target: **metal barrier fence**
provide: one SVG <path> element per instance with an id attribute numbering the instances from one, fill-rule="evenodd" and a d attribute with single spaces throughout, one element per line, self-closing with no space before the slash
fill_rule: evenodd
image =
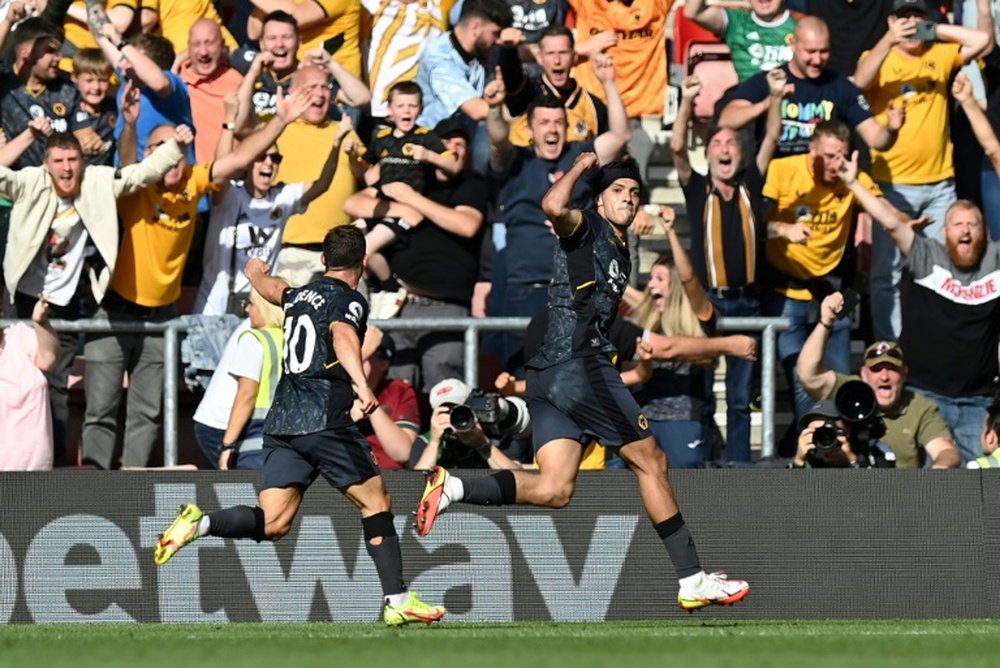
<path id="1" fill-rule="evenodd" d="M 60 332 L 103 333 L 164 333 L 164 371 L 163 414 L 164 466 L 177 465 L 179 344 L 179 334 L 187 330 L 189 326 L 180 319 L 158 322 L 107 320 L 109 319 L 51 320 L 52 327 Z M 465 382 L 470 387 L 478 387 L 479 333 L 485 331 L 511 331 L 524 330 L 530 322 L 528 318 L 417 318 L 407 319 L 378 320 L 370 322 L 386 332 L 424 330 L 464 332 L 464 354 Z M 751 331 L 763 332 L 759 350 L 761 363 L 762 457 L 771 457 L 774 451 L 775 379 L 776 363 L 776 333 L 789 327 L 788 318 L 740 317 L 730 317 L 718 319 L 717 329 L 728 332 Z M 30 321 L 0 319 L 0 328 L 19 322 L 31 325 Z"/>

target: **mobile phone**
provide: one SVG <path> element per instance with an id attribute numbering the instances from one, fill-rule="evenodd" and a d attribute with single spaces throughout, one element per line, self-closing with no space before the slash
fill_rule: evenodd
<path id="1" fill-rule="evenodd" d="M 912 38 L 926 42 L 932 42 L 936 40 L 936 29 L 937 25 L 934 21 L 927 20 L 916 23 L 916 29 Z"/>
<path id="2" fill-rule="evenodd" d="M 844 299 L 843 307 L 837 316 L 838 320 L 849 317 L 860 302 L 860 295 L 854 290 L 850 288 L 845 288 L 842 292 Z"/>

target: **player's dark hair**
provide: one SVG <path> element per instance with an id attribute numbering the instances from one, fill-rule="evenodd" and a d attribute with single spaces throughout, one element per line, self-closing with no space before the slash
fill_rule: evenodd
<path id="1" fill-rule="evenodd" d="M 170 70 L 176 57 L 174 49 L 171 42 L 166 38 L 159 35 L 151 34 L 139 34 L 131 38 L 131 44 L 137 49 L 154 61 L 162 70 Z"/>
<path id="2" fill-rule="evenodd" d="M 33 43 L 39 39 L 56 39 L 60 42 L 65 41 L 64 33 L 60 27 L 40 17 L 31 17 L 24 20 L 17 25 L 17 29 L 13 31 L 12 39 L 12 43 L 15 49 L 26 43 Z"/>
<path id="3" fill-rule="evenodd" d="M 569 39 L 570 45 L 571 47 L 575 46 L 575 39 L 571 30 L 563 24 L 551 24 L 541 31 L 538 42 L 540 46 L 542 40 L 548 37 L 565 37 Z"/>
<path id="4" fill-rule="evenodd" d="M 993 433 L 1000 437 L 1000 398 L 996 398 L 987 409 L 986 423 L 986 433 Z"/>
<path id="5" fill-rule="evenodd" d="M 527 120 L 529 127 L 533 120 L 534 114 L 537 109 L 560 109 L 565 113 L 566 110 L 563 102 L 555 97 L 544 95 L 537 95 L 529 104 L 526 111 Z"/>
<path id="6" fill-rule="evenodd" d="M 358 228 L 351 225 L 341 225 L 328 231 L 324 238 L 323 245 L 323 252 L 325 265 L 328 270 L 335 269 L 351 269 L 361 266 L 366 250 L 364 233 Z"/>
<path id="7" fill-rule="evenodd" d="M 810 141 L 817 141 L 823 136 L 829 136 L 840 140 L 849 146 L 850 142 L 850 130 L 846 124 L 841 121 L 835 120 L 821 121 L 814 127 L 813 134 Z"/>
<path id="8" fill-rule="evenodd" d="M 462 8 L 459 19 L 459 24 L 469 19 L 475 18 L 494 23 L 502 29 L 513 25 L 513 15 L 510 7 L 505 0 L 466 0 Z"/>
<path id="9" fill-rule="evenodd" d="M 423 95 L 421 87 L 414 81 L 401 81 L 393 84 L 389 89 L 387 93 L 387 101 L 391 102 L 395 95 L 415 95 L 419 98 L 419 102 L 422 108 L 423 102 Z"/>
<path id="10" fill-rule="evenodd" d="M 297 38 L 299 35 L 299 27 L 295 18 L 290 14 L 282 10 L 276 10 L 266 14 L 262 20 L 262 31 L 264 25 L 271 22 L 286 23 L 292 27 Z"/>
<path id="11" fill-rule="evenodd" d="M 54 132 L 46 138 L 44 145 L 43 155 L 47 156 L 50 150 L 54 148 L 67 149 L 76 150 L 82 154 L 82 148 L 80 143 L 76 136 L 68 132 Z"/>

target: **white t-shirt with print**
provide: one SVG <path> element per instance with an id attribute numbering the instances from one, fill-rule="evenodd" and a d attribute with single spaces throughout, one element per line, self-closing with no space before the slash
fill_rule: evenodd
<path id="1" fill-rule="evenodd" d="M 20 281 L 16 291 L 35 297 L 42 293 L 46 294 L 51 305 L 65 306 L 70 303 L 76 291 L 83 268 L 89 236 L 75 207 L 73 200 L 60 198 L 56 214 L 45 240 L 36 257 Z"/>
<path id="2" fill-rule="evenodd" d="M 204 255 L 205 266 L 203 277 L 195 303 L 194 312 L 210 315 L 225 313 L 230 289 L 231 270 L 235 266 L 232 284 L 235 293 L 249 292 L 249 283 L 242 271 L 249 259 L 256 257 L 275 268 L 283 231 L 288 220 L 293 214 L 303 213 L 302 200 L 305 183 L 279 184 L 272 186 L 264 198 L 253 198 L 241 182 L 233 181 L 228 187 L 220 202 L 212 208 Z M 233 254 L 235 233 L 235 259 Z"/>

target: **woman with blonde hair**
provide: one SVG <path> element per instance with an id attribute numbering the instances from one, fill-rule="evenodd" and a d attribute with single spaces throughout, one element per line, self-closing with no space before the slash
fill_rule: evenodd
<path id="1" fill-rule="evenodd" d="M 257 469 L 263 466 L 263 421 L 271 404 L 281 371 L 283 336 L 282 330 L 283 310 L 267 301 L 255 290 L 251 290 L 244 307 L 248 317 L 231 335 L 203 398 L 194 415 L 196 440 L 211 465 L 224 469 Z"/>
<path id="2" fill-rule="evenodd" d="M 671 468 L 698 468 L 704 466 L 710 455 L 712 395 L 705 371 L 714 366 L 721 355 L 733 355 L 752 360 L 756 358 L 756 342 L 752 337 L 741 335 L 713 336 L 715 313 L 714 308 L 696 278 L 688 256 L 673 228 L 675 213 L 671 207 L 659 207 L 659 220 L 670 242 L 671 252 L 661 256 L 654 262 L 645 291 L 629 290 L 624 300 L 629 309 L 622 337 L 647 342 L 652 346 L 652 373 L 633 391 L 660 446 L 668 454 Z"/>

